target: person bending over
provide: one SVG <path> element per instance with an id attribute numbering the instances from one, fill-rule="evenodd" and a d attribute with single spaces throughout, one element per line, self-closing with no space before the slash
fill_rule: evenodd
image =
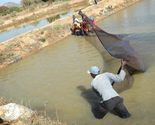
<path id="1" fill-rule="evenodd" d="M 121 98 L 117 92 L 113 89 L 112 84 L 114 82 L 118 83 L 124 80 L 126 75 L 126 72 L 124 71 L 124 67 L 126 63 L 126 61 L 121 61 L 121 69 L 119 74 L 115 74 L 107 72 L 100 74 L 100 69 L 96 66 L 92 66 L 88 71 L 88 72 L 92 77 L 93 79 L 91 83 L 92 89 L 96 92 L 102 97 L 102 101 L 100 103 L 103 109 L 104 109 L 103 111 L 104 117 L 107 113 L 108 112 L 115 112 L 119 117 L 123 118 L 127 118 L 131 116 L 127 109 L 123 103 L 123 98 Z"/>

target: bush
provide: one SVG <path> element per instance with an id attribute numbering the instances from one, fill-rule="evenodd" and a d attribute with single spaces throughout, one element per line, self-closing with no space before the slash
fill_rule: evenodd
<path id="1" fill-rule="evenodd" d="M 40 38 L 39 40 L 44 43 L 46 40 L 45 38 Z"/>
<path id="2" fill-rule="evenodd" d="M 0 14 L 1 16 L 6 15 L 6 11 L 10 8 L 3 6 L 1 6 L 0 9 Z"/>
<path id="3" fill-rule="evenodd" d="M 19 12 L 23 9 L 19 7 L 10 7 L 10 8 L 2 6 L 1 8 L 0 6 L 0 15 L 3 16 L 9 14 L 13 12 Z"/>

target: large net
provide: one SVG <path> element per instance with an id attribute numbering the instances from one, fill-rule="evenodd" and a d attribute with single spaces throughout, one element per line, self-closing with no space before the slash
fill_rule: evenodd
<path id="1" fill-rule="evenodd" d="M 129 41 L 122 39 L 122 36 L 111 34 L 106 32 L 99 27 L 93 23 L 93 21 L 84 14 L 81 12 L 79 13 L 82 17 L 92 28 L 99 40 L 103 46 L 108 52 L 111 56 L 116 58 L 125 60 L 127 61 L 127 65 L 126 68 L 128 71 L 128 72 L 132 74 L 133 73 L 136 71 L 140 71 L 141 72 L 145 71 L 145 69 L 144 65 L 137 52 L 133 49 L 129 43 Z"/>

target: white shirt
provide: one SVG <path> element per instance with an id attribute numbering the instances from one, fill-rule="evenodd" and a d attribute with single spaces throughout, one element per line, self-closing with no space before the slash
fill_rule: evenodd
<path id="1" fill-rule="evenodd" d="M 113 89 L 112 85 L 111 85 L 113 81 L 116 82 L 120 82 L 124 80 L 126 74 L 124 70 L 121 70 L 119 74 L 115 74 L 107 72 L 102 74 L 97 75 L 92 81 L 91 84 L 91 86 L 95 88 L 99 93 L 102 97 L 103 101 L 105 101 L 117 96 L 119 96 L 117 92 Z"/>
<path id="2" fill-rule="evenodd" d="M 76 24 L 79 28 L 80 26 L 80 22 L 76 17 L 73 21 L 73 24 Z"/>
<path id="3" fill-rule="evenodd" d="M 73 21 L 73 25 L 75 23 L 80 23 L 79 19 L 75 18 Z"/>

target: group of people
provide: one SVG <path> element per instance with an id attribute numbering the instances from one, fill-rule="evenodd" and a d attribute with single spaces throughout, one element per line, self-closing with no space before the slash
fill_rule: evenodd
<path id="1" fill-rule="evenodd" d="M 108 112 L 115 112 L 119 117 L 123 118 L 127 118 L 131 116 L 127 109 L 123 103 L 123 98 L 119 96 L 119 95 L 113 88 L 112 84 L 113 82 L 117 83 L 121 82 L 125 79 L 126 73 L 124 69 L 124 65 L 125 66 L 127 62 L 122 60 L 121 63 L 121 69 L 119 74 L 115 74 L 107 72 L 101 74 L 100 71 L 100 69 L 96 66 L 92 66 L 88 71 L 88 72 L 91 76 L 93 79 L 91 83 L 92 88 L 100 97 L 101 95 L 102 101 L 100 102 L 101 108 L 102 106 L 102 110 L 103 118 L 107 113 Z"/>
<path id="2" fill-rule="evenodd" d="M 71 30 L 72 34 L 72 35 L 76 35 L 80 36 L 81 34 L 81 36 L 86 35 L 88 35 L 89 32 L 93 32 L 92 28 L 87 22 L 83 16 L 80 17 L 82 17 L 82 21 L 81 21 L 76 17 L 75 16 L 74 14 L 72 18 L 73 18 L 72 26 L 70 30 Z M 95 23 L 93 17 L 90 17 L 90 19 L 91 19 L 93 23 Z"/>

